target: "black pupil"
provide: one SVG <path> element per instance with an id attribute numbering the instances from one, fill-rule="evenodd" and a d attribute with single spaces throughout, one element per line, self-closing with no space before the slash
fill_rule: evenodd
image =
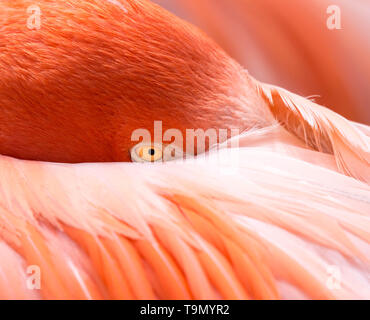
<path id="1" fill-rule="evenodd" d="M 152 156 L 155 154 L 155 150 L 152 148 L 148 150 L 149 155 Z"/>

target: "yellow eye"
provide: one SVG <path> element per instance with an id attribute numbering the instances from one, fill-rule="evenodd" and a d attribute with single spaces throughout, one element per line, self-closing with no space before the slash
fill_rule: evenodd
<path id="1" fill-rule="evenodd" d="M 163 155 L 162 147 L 160 145 L 156 144 L 140 144 L 136 146 L 131 150 L 131 159 L 136 162 L 156 162 L 162 159 Z"/>

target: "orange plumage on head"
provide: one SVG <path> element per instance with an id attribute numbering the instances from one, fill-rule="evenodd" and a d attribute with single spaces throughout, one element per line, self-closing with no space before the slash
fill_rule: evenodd
<path id="1" fill-rule="evenodd" d="M 39 1 L 42 17 L 42 27 L 36 31 L 27 29 L 27 8 L 33 1 L 1 2 L 1 20 L 5 21 L 0 42 L 0 46 L 4 48 L 0 54 L 1 79 L 0 90 L 0 123 L 2 130 L 0 137 L 0 150 L 2 154 L 28 159 L 68 162 L 99 161 L 128 161 L 131 132 L 138 128 L 153 129 L 153 120 L 162 120 L 165 128 L 184 128 L 237 127 L 241 129 L 256 126 L 255 114 L 263 114 L 262 108 L 266 106 L 252 89 L 241 67 L 224 53 L 217 45 L 198 30 L 148 1 L 122 1 L 120 6 L 111 1 L 103 0 L 81 1 Z M 252 114 L 250 124 L 240 118 L 248 116 L 248 112 Z"/>

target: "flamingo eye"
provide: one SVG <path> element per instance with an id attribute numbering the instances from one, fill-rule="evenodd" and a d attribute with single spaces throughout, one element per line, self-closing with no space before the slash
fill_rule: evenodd
<path id="1" fill-rule="evenodd" d="M 137 162 L 156 162 L 162 160 L 163 156 L 163 152 L 162 145 L 158 144 L 150 144 L 140 143 L 132 148 L 131 151 L 131 157 L 132 161 Z"/>
<path id="2" fill-rule="evenodd" d="M 130 152 L 131 154 L 131 160 L 134 162 L 152 162 L 150 163 L 162 161 L 164 162 L 181 159 L 182 158 L 184 159 L 186 155 L 181 148 L 172 143 L 173 144 L 150 143 L 146 143 L 142 142 L 133 147 Z"/>

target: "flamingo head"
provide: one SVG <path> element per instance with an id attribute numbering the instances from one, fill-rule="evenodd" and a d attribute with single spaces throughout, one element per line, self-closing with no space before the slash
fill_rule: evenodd
<path id="1" fill-rule="evenodd" d="M 163 131 L 175 129 L 186 135 L 186 129 L 235 128 L 242 130 L 255 126 L 266 120 L 265 113 L 267 106 L 256 92 L 245 70 L 225 53 L 219 46 L 199 30 L 147 0 L 93 0 L 87 1 L 71 0 L 67 2 L 55 1 L 40 1 L 41 25 L 39 29 L 30 29 L 23 23 L 27 18 L 26 6 L 33 1 L 17 0 L 3 11 L 7 16 L 3 40 L 6 50 L 1 53 L 0 65 L 2 70 L 0 85 L 0 103 L 4 111 L 0 112 L 0 153 L 24 159 L 67 162 L 130 161 L 130 150 L 139 142 L 131 137 L 135 130 L 144 129 L 154 135 L 154 121 L 161 121 Z"/>

